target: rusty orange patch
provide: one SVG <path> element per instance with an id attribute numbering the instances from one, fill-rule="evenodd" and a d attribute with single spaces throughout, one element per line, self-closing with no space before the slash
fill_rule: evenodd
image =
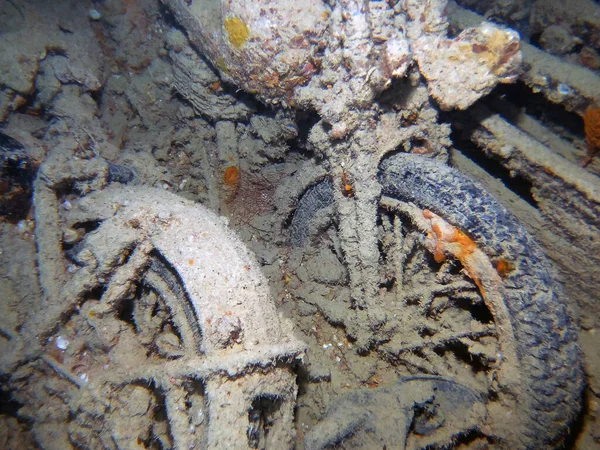
<path id="1" fill-rule="evenodd" d="M 234 166 L 230 166 L 225 169 L 223 176 L 223 181 L 226 185 L 233 186 L 237 184 L 239 179 L 239 169 Z"/>
<path id="2" fill-rule="evenodd" d="M 505 278 L 508 274 L 514 270 L 514 265 L 507 261 L 503 259 L 501 259 L 494 262 L 494 267 L 498 273 L 502 278 Z"/>

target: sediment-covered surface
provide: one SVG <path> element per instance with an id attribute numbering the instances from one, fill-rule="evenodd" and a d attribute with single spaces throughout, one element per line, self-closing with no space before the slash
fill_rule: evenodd
<path id="1" fill-rule="evenodd" d="M 5 2 L 0 17 L 0 448 L 377 448 L 600 448 L 598 327 L 600 276 L 600 160 L 581 118 L 598 105 L 594 86 L 600 86 L 596 2 L 581 0 L 568 9 L 553 1 L 500 2 L 369 2 L 369 9 L 348 1 L 314 3 L 310 8 L 281 0 L 242 9 L 241 2 L 195 1 Z M 217 18 L 214 31 L 200 26 L 207 17 Z"/>

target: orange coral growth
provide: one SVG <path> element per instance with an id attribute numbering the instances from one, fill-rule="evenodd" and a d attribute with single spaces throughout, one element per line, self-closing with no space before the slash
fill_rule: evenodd
<path id="1" fill-rule="evenodd" d="M 459 245 L 460 249 L 455 256 L 462 262 L 466 260 L 477 248 L 475 242 L 463 232 L 457 229 L 455 229 L 453 234 L 450 241 Z"/>
<path id="2" fill-rule="evenodd" d="M 600 107 L 592 105 L 587 107 L 587 108 L 583 117 L 584 123 L 584 129 L 588 151 L 586 158 L 581 163 L 582 167 L 585 167 L 589 163 L 600 148 Z"/>
<path id="3" fill-rule="evenodd" d="M 464 266 L 468 258 L 477 248 L 474 241 L 461 231 L 455 228 L 452 229 L 450 233 L 437 223 L 432 221 L 432 229 L 436 236 L 436 246 L 434 254 L 434 258 L 438 263 L 442 262 L 445 258 L 443 251 L 443 243 L 455 244 L 456 248 L 455 256 Z"/>
<path id="4" fill-rule="evenodd" d="M 443 252 L 443 245 L 444 239 L 443 232 L 441 228 L 438 224 L 433 224 L 432 229 L 435 234 L 435 250 L 433 255 L 436 262 L 439 263 L 443 262 L 446 258 Z"/>
<path id="5" fill-rule="evenodd" d="M 505 278 L 508 274 L 514 270 L 514 265 L 507 261 L 503 259 L 502 259 L 495 261 L 493 265 L 499 275 L 503 278 Z"/>
<path id="6" fill-rule="evenodd" d="M 341 178 L 341 182 L 342 192 L 345 197 L 351 197 L 354 195 L 354 191 L 352 186 L 349 181 L 348 176 L 346 172 L 342 172 Z"/>
<path id="7" fill-rule="evenodd" d="M 446 253 L 451 253 L 461 264 L 483 294 L 482 284 L 475 268 L 477 262 L 473 255 L 477 249 L 476 243 L 466 234 L 448 223 L 434 213 L 428 210 L 423 210 L 423 217 L 431 222 L 431 231 L 427 237 L 434 243 L 433 254 L 435 261 L 440 263 L 446 259 Z"/>
<path id="8" fill-rule="evenodd" d="M 239 169 L 234 166 L 230 166 L 225 169 L 223 176 L 223 183 L 229 186 L 236 186 L 239 180 Z"/>

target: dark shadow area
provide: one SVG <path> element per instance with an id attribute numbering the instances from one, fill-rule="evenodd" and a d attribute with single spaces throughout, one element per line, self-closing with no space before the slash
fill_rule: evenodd
<path id="1" fill-rule="evenodd" d="M 248 412 L 250 426 L 247 431 L 248 441 L 248 445 L 252 448 L 265 448 L 269 436 L 269 432 L 275 423 L 281 416 L 281 409 L 283 400 L 273 395 L 264 395 L 254 399 L 251 407 Z"/>

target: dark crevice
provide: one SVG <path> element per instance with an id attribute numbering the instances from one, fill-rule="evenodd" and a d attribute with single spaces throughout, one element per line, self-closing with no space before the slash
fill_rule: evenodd
<path id="1" fill-rule="evenodd" d="M 385 288 L 388 292 L 392 290 L 394 288 L 396 280 L 395 278 L 392 278 L 390 279 L 380 283 L 379 286 L 380 289 Z"/>
<path id="2" fill-rule="evenodd" d="M 567 111 L 563 105 L 550 102 L 542 93 L 535 93 L 523 81 L 508 85 L 500 85 L 493 90 L 492 94 L 480 102 L 490 109 L 490 113 L 499 112 L 502 117 L 510 123 L 517 126 L 522 114 L 526 114 L 566 141 L 576 144 L 584 138 L 582 119 L 578 113 Z M 533 185 L 531 181 L 521 176 L 512 176 L 510 171 L 496 157 L 489 155 L 470 140 L 471 133 L 478 125 L 467 113 L 455 112 L 441 114 L 442 121 L 452 123 L 452 139 L 456 148 L 472 161 L 492 176 L 501 180 L 505 186 L 532 206 L 538 207 L 532 191 Z"/>
<path id="3" fill-rule="evenodd" d="M 102 224 L 102 220 L 91 220 L 83 222 L 78 222 L 74 224 L 73 224 L 72 228 L 77 229 L 82 229 L 82 231 L 86 234 L 91 232 L 95 230 Z"/>
<path id="4" fill-rule="evenodd" d="M 137 331 L 137 327 L 134 318 L 135 298 L 139 297 L 136 292 L 136 296 L 132 297 L 122 300 L 119 304 L 117 311 L 117 315 L 118 319 L 130 325 Z M 139 285 L 138 288 L 139 291 Z"/>
<path id="5" fill-rule="evenodd" d="M 167 5 L 162 2 L 158 2 L 158 8 L 159 16 L 161 20 L 166 27 L 173 29 L 177 29 L 185 34 L 186 32 L 184 28 L 182 27 L 172 11 Z"/>
<path id="6" fill-rule="evenodd" d="M 4 415 L 16 418 L 18 417 L 18 411 L 23 405 L 23 404 L 14 399 L 12 390 L 8 390 L 3 387 L 0 387 L 0 415 Z"/>
<path id="7" fill-rule="evenodd" d="M 296 118 L 297 132 L 298 130 L 297 136 L 295 140 L 295 146 L 298 148 L 305 149 L 309 134 L 311 130 L 320 120 L 320 116 L 315 112 L 303 111 L 299 111 Z"/>
<path id="8" fill-rule="evenodd" d="M 589 388 L 584 390 L 583 395 L 583 401 L 584 407 L 580 411 L 578 417 L 570 424 L 570 432 L 561 448 L 568 450 L 579 448 L 578 441 L 584 433 L 584 428 L 589 419 L 591 405 L 590 402 L 595 401 L 595 397 Z"/>
<path id="9" fill-rule="evenodd" d="M 122 255 L 117 259 L 120 261 L 119 265 L 123 265 L 127 264 L 130 260 L 135 250 L 136 243 L 132 243 L 124 249 L 120 255 Z"/>
<path id="10" fill-rule="evenodd" d="M 59 30 L 63 33 L 66 34 L 73 34 L 73 31 L 68 29 L 61 25 L 58 25 Z"/>
<path id="11" fill-rule="evenodd" d="M 462 154 L 468 158 L 490 175 L 495 178 L 501 180 L 505 187 L 510 190 L 533 207 L 538 208 L 538 204 L 533 194 L 533 184 L 521 175 L 513 176 L 509 170 L 498 161 L 488 156 L 480 149 L 472 143 L 468 141 L 462 141 L 453 134 L 452 138 L 456 148 L 460 150 Z"/>
<path id="12" fill-rule="evenodd" d="M 271 395 L 264 395 L 254 399 L 248 413 L 250 425 L 247 431 L 248 445 L 252 448 L 265 448 L 268 440 L 270 430 L 276 422 L 280 419 L 283 400 L 277 396 Z"/>
<path id="13" fill-rule="evenodd" d="M 0 216 L 12 222 L 17 222 L 28 217 L 31 210 L 33 187 L 33 181 L 37 172 L 37 162 L 30 157 L 26 148 L 18 141 L 7 135 L 0 133 Z"/>
<path id="14" fill-rule="evenodd" d="M 441 357 L 447 352 L 452 352 L 456 359 L 463 362 L 470 367 L 475 373 L 487 371 L 488 369 L 487 359 L 485 362 L 481 355 L 474 354 L 469 350 L 469 346 L 457 340 L 445 344 L 442 346 L 436 347 L 432 350 Z"/>
<path id="15" fill-rule="evenodd" d="M 422 338 L 430 338 L 436 335 L 436 331 L 432 330 L 425 326 L 419 330 L 418 331 L 419 336 Z"/>
<path id="16" fill-rule="evenodd" d="M 149 269 L 155 272 L 167 285 L 176 298 L 181 300 L 185 316 L 194 337 L 194 346 L 198 352 L 202 353 L 202 330 L 198 324 L 198 320 L 193 306 L 192 301 L 184 287 L 184 283 L 179 274 L 164 256 L 154 249 L 150 254 L 151 256 Z"/>
<path id="17" fill-rule="evenodd" d="M 529 44 L 541 49 L 540 44 L 540 39 L 542 34 L 541 32 L 537 32 L 537 33 L 532 34 L 529 39 Z"/>
<path id="18" fill-rule="evenodd" d="M 169 420 L 168 413 L 166 405 L 166 392 L 159 388 L 154 380 L 150 380 L 147 384 L 138 384 L 145 389 L 150 389 L 153 393 L 155 398 L 156 404 L 154 411 L 154 417 L 157 421 L 162 422 L 166 422 Z"/>
<path id="19" fill-rule="evenodd" d="M 581 116 L 577 113 L 566 110 L 564 105 L 549 101 L 543 93 L 534 93 L 531 88 L 521 81 L 513 84 L 502 84 L 495 88 L 490 98 L 496 97 L 508 102 L 519 110 L 534 118 L 564 138 L 568 140 L 570 136 L 583 137 L 583 122 Z M 510 123 L 512 118 L 510 116 L 504 116 Z M 486 98 L 486 103 L 490 103 Z"/>
<path id="20" fill-rule="evenodd" d="M 96 104 L 98 109 L 102 109 L 101 108 L 105 91 L 102 87 L 96 90 L 92 90 L 88 91 L 88 92 L 90 96 Z"/>
<path id="21" fill-rule="evenodd" d="M 99 285 L 94 288 L 88 291 L 84 298 L 84 300 L 81 304 L 85 303 L 85 301 L 90 300 L 100 300 L 104 294 L 106 290 L 106 286 L 100 285 Z"/>
<path id="22" fill-rule="evenodd" d="M 492 314 L 488 308 L 484 303 L 473 305 L 469 305 L 469 310 L 471 313 L 473 318 L 479 322 L 485 324 L 490 324 L 494 322 L 494 318 Z M 457 299 L 452 300 L 456 303 L 463 301 L 467 302 L 465 301 L 471 302 L 471 300 Z"/>
<path id="23" fill-rule="evenodd" d="M 453 113 L 444 115 L 444 121 L 451 122 L 452 129 L 451 138 L 455 148 L 486 172 L 493 177 L 502 181 L 505 186 L 525 201 L 537 209 L 538 205 L 535 199 L 532 191 L 533 185 L 529 180 L 519 175 L 515 176 L 499 161 L 488 155 L 468 138 L 472 135 L 472 130 L 478 126 L 470 117 L 462 113 Z"/>

